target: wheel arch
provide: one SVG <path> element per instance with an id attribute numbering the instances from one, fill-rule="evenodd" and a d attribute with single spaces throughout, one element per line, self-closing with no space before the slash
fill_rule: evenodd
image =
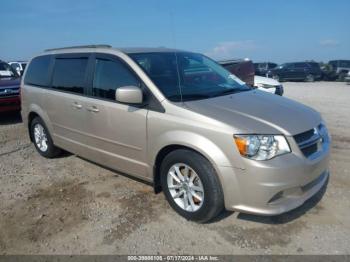
<path id="1" fill-rule="evenodd" d="M 180 135 L 183 137 L 187 137 L 186 141 L 179 142 L 178 141 L 160 146 L 159 149 L 151 162 L 153 163 L 153 180 L 154 190 L 156 194 L 162 191 L 160 184 L 160 166 L 162 162 L 166 155 L 175 150 L 182 149 L 187 149 L 199 154 L 209 161 L 212 165 L 216 172 L 219 177 L 220 182 L 222 180 L 221 175 L 217 167 L 218 163 L 219 165 L 230 166 L 229 161 L 225 154 L 222 152 L 216 144 L 206 138 L 193 134 L 195 137 L 191 136 L 191 134 L 187 134 L 187 136 L 183 136 L 183 134 Z M 190 142 L 191 141 L 198 141 L 195 144 Z"/>
<path id="2" fill-rule="evenodd" d="M 35 117 L 40 117 L 45 124 L 50 134 L 53 134 L 53 129 L 49 118 L 47 114 L 37 105 L 31 105 L 28 111 L 28 113 L 26 119 L 27 126 L 28 130 L 29 137 L 32 142 L 33 142 L 33 139 L 31 135 L 30 130 L 31 123 Z"/>

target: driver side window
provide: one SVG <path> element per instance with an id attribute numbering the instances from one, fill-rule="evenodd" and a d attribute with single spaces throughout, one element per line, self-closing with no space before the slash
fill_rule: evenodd
<path id="1" fill-rule="evenodd" d="M 125 86 L 140 86 L 140 82 L 134 75 L 122 62 L 114 60 L 100 59 L 96 59 L 95 69 L 93 82 L 92 95 L 100 98 L 109 99 L 115 101 L 115 92 L 117 88 Z"/>

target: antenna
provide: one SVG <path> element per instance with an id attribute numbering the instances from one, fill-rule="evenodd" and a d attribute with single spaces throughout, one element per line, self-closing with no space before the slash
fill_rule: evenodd
<path id="1" fill-rule="evenodd" d="M 176 44 L 177 46 L 175 34 L 174 19 L 174 15 L 173 11 L 170 10 L 169 14 L 170 16 L 170 23 L 171 35 L 174 47 L 175 50 L 177 48 Z"/>
<path id="2" fill-rule="evenodd" d="M 173 43 L 175 51 L 174 51 L 176 63 L 176 67 L 178 80 L 178 87 L 179 89 L 181 102 L 183 101 L 183 97 L 181 85 L 180 81 L 181 81 L 179 66 L 178 61 L 176 41 L 175 33 L 174 20 L 174 15 L 172 11 L 170 9 L 169 15 L 170 13 L 170 26 Z"/>

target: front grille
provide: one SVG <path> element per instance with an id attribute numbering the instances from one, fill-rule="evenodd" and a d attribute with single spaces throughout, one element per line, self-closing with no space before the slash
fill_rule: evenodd
<path id="1" fill-rule="evenodd" d="M 310 139 L 313 135 L 314 133 L 314 129 L 311 129 L 307 131 L 294 136 L 294 138 L 297 144 L 301 143 L 306 140 Z"/>
<path id="2" fill-rule="evenodd" d="M 308 157 L 315 153 L 319 150 L 319 145 L 322 140 L 317 128 L 314 128 L 302 133 L 295 135 L 294 138 L 300 149 L 306 158 L 307 157 Z"/>
<path id="3" fill-rule="evenodd" d="M 0 89 L 0 96 L 1 98 L 5 97 L 9 97 L 16 96 L 19 94 L 19 88 L 7 88 L 5 89 Z"/>

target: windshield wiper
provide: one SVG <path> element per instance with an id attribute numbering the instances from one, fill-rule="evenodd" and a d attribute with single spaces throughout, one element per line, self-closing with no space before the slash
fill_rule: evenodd
<path id="1" fill-rule="evenodd" d="M 214 94 L 213 96 L 212 94 L 212 97 L 221 96 L 229 94 L 238 93 L 236 92 L 248 91 L 252 89 L 246 88 L 229 88 L 231 89 L 227 89 Z"/>
<path id="2" fill-rule="evenodd" d="M 177 95 L 171 95 L 166 97 L 171 100 L 181 101 L 181 97 L 182 99 L 183 100 L 191 100 L 204 99 L 212 97 L 210 95 L 202 94 L 183 94 L 182 96 L 179 94 L 175 94 Z"/>

